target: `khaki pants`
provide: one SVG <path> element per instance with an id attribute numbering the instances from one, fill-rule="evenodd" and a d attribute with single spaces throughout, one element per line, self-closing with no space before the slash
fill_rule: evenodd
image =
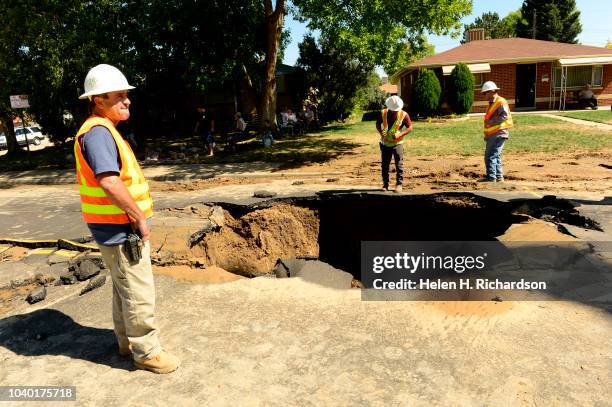
<path id="1" fill-rule="evenodd" d="M 132 351 L 135 358 L 151 358 L 160 352 L 161 348 L 158 337 L 159 333 L 154 319 L 155 295 L 155 289 L 150 257 L 150 243 L 146 242 L 142 250 L 142 259 L 137 263 L 131 263 L 126 256 L 123 245 L 113 246 L 107 246 L 99 245 L 104 262 L 110 270 L 113 284 L 113 314 L 114 330 L 120 346 L 126 347 L 128 343 L 132 345 Z"/>

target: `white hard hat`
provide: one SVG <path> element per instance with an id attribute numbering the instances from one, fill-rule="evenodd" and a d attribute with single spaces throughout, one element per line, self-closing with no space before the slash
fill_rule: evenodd
<path id="1" fill-rule="evenodd" d="M 402 100 L 399 96 L 394 95 L 386 99 L 386 100 L 385 104 L 388 109 L 392 111 L 399 111 L 403 108 L 403 104 L 404 104 Z"/>
<path id="2" fill-rule="evenodd" d="M 481 90 L 481 93 L 484 93 L 488 91 L 494 90 L 498 90 L 501 88 L 498 88 L 496 84 L 492 81 L 488 81 L 484 83 Z"/>
<path id="3" fill-rule="evenodd" d="M 85 93 L 83 93 L 78 99 L 84 99 L 89 98 L 92 96 L 103 94 L 108 92 L 134 89 L 134 87 L 128 84 L 127 79 L 120 70 L 113 66 L 106 64 L 100 64 L 90 69 L 85 79 L 84 84 Z"/>

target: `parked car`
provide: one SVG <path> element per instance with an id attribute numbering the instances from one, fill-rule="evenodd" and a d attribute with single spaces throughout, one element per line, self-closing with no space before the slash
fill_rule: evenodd
<path id="1" fill-rule="evenodd" d="M 8 148 L 8 145 L 6 136 L 3 132 L 1 133 L 0 134 L 0 149 L 4 149 Z"/>
<path id="2" fill-rule="evenodd" d="M 27 138 L 28 144 L 40 145 L 42 141 L 45 137 L 42 133 L 40 128 L 35 126 L 23 128 L 24 127 L 15 127 L 15 134 L 18 145 L 26 145 L 26 136 Z M 27 133 L 27 136 L 23 135 Z"/>

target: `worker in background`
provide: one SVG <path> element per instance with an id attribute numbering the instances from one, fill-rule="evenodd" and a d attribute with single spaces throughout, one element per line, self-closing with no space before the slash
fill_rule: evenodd
<path id="1" fill-rule="evenodd" d="M 154 314 L 155 290 L 150 255 L 151 218 L 153 213 L 152 203 L 147 182 L 129 145 L 117 130 L 118 123 L 126 120 L 130 117 L 128 91 L 134 88 L 117 68 L 104 63 L 91 69 L 86 76 L 84 85 L 85 91 L 79 99 L 89 99 L 91 115 L 80 128 L 75 138 L 74 150 L 76 161 L 76 169 L 83 217 L 100 249 L 103 260 L 110 271 L 113 284 L 113 320 L 120 356 L 132 356 L 137 368 L 159 373 L 170 373 L 178 368 L 179 360 L 174 356 L 162 350 Z M 126 245 L 126 238 L 135 231 L 141 237 L 141 256 L 131 257 Z"/>
<path id="2" fill-rule="evenodd" d="M 402 110 L 403 106 L 403 102 L 401 98 L 397 96 L 391 96 L 385 102 L 386 108 L 381 111 L 381 114 L 377 120 L 376 125 L 377 130 L 380 135 L 381 164 L 382 168 L 383 190 L 388 192 L 389 188 L 389 170 L 391 158 L 394 158 L 396 170 L 396 183 L 395 192 L 402 192 L 403 188 L 403 145 L 405 136 L 412 131 L 413 127 L 408 113 Z"/>
<path id="3" fill-rule="evenodd" d="M 490 182 L 504 182 L 504 177 L 501 154 L 505 143 L 509 135 L 509 129 L 513 127 L 513 123 L 509 107 L 507 101 L 496 93 L 499 89 L 494 82 L 488 81 L 483 84 L 481 91 L 490 103 L 484 117 L 484 139 L 486 143 L 485 154 L 485 159 L 486 177 L 481 181 Z"/>

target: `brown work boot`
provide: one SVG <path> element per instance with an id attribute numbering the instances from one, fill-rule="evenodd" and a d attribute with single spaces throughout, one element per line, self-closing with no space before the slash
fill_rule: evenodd
<path id="1" fill-rule="evenodd" d="M 401 185 L 397 185 L 395 189 L 396 194 L 397 193 L 401 193 L 403 190 L 403 186 Z"/>
<path id="2" fill-rule="evenodd" d="M 177 357 L 162 350 L 160 353 L 153 357 L 148 359 L 142 359 L 134 358 L 134 362 L 135 366 L 139 369 L 146 370 L 159 374 L 165 374 L 170 373 L 178 369 L 180 365 L 180 361 Z"/>

